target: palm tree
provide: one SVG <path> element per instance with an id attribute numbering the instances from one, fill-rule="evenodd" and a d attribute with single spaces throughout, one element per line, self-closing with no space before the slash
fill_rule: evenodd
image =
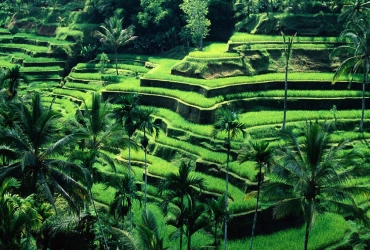
<path id="1" fill-rule="evenodd" d="M 130 175 L 125 174 L 121 177 L 115 176 L 109 178 L 107 185 L 116 189 L 115 196 L 113 201 L 110 205 L 110 213 L 115 217 L 121 217 L 124 221 L 124 217 L 132 210 L 132 205 L 135 200 L 141 202 L 141 197 L 137 192 L 134 178 Z"/>
<path id="2" fill-rule="evenodd" d="M 176 226 L 180 231 L 180 245 L 179 249 L 182 250 L 182 236 L 184 232 L 185 219 L 186 207 L 187 205 L 195 202 L 199 195 L 199 189 L 201 190 L 204 188 L 203 179 L 195 176 L 190 175 L 191 169 L 192 168 L 190 162 L 186 163 L 182 162 L 179 168 L 178 174 L 174 173 L 169 173 L 165 178 L 161 180 L 158 187 L 159 193 L 163 197 L 163 201 L 161 205 L 166 215 L 168 213 L 171 203 L 177 205 L 178 211 L 176 222 Z"/>
<path id="3" fill-rule="evenodd" d="M 13 190 L 20 187 L 20 182 L 13 178 L 5 178 L 0 187 L 0 244 L 3 249 L 30 249 L 30 231 L 40 229 L 42 224 L 42 216 L 34 209 L 34 194 L 23 198 L 16 194 L 15 195 Z M 21 241 L 26 237 L 26 241 Z"/>
<path id="4" fill-rule="evenodd" d="M 353 216 L 369 226 L 370 221 L 364 209 L 358 207 L 354 199 L 354 195 L 369 194 L 370 190 L 368 187 L 360 186 L 355 186 L 355 179 L 370 174 L 370 169 L 363 167 L 362 161 L 363 156 L 354 150 L 348 151 L 344 151 L 347 141 L 341 141 L 336 145 L 332 145 L 330 141 L 327 126 L 316 123 L 308 123 L 301 145 L 296 136 L 292 132 L 287 132 L 283 134 L 287 144 L 275 151 L 276 155 L 273 172 L 275 176 L 276 181 L 265 184 L 263 191 L 263 198 L 272 201 L 276 201 L 273 212 L 275 218 L 281 218 L 293 213 L 302 215 L 305 222 L 305 226 L 304 249 L 306 250 L 308 246 L 309 233 L 315 222 L 318 215 L 323 214 L 328 211 Z"/>
<path id="5" fill-rule="evenodd" d="M 115 15 L 105 21 L 105 25 L 99 26 L 103 29 L 103 33 L 97 30 L 94 32 L 94 36 L 99 38 L 102 43 L 104 44 L 114 52 L 115 56 L 116 71 L 116 75 L 118 75 L 118 62 L 117 56 L 119 47 L 120 47 L 137 38 L 136 36 L 133 36 L 134 32 L 134 27 L 130 26 L 124 30 L 122 27 L 122 19 L 120 19 Z"/>
<path id="6" fill-rule="evenodd" d="M 286 38 L 283 32 L 281 32 L 283 39 L 284 46 L 285 64 L 285 75 L 284 94 L 284 110 L 283 121 L 282 130 L 285 130 L 286 117 L 287 105 L 287 99 L 288 83 L 288 79 L 289 63 L 290 57 L 292 53 L 292 48 L 293 44 L 296 34 L 288 38 L 287 42 L 286 39 Z"/>
<path id="7" fill-rule="evenodd" d="M 125 128 L 128 135 L 128 166 L 129 176 L 131 176 L 131 146 L 132 142 L 131 138 L 134 133 L 137 129 L 134 122 L 135 118 L 135 114 L 139 111 L 139 98 L 138 94 L 126 94 L 128 95 L 123 95 L 118 98 L 117 102 L 121 104 L 121 107 L 113 109 L 113 113 L 116 120 L 118 122 Z M 130 233 L 132 233 L 132 229 L 133 225 L 132 220 L 132 207 L 130 206 L 129 216 L 130 220 Z M 136 146 L 136 144 L 133 145 Z"/>
<path id="8" fill-rule="evenodd" d="M 343 7 L 344 11 L 342 12 L 338 18 L 338 21 L 353 21 L 362 18 L 366 17 L 366 13 L 370 8 L 370 1 L 361 0 L 357 0 L 353 2 L 352 3 L 352 4 L 347 5 L 343 5 Z"/>
<path id="9" fill-rule="evenodd" d="M 255 229 L 257 221 L 257 214 L 259 205 L 260 191 L 262 183 L 263 183 L 264 177 L 263 169 L 269 168 L 270 167 L 273 150 L 269 145 L 269 143 L 265 141 L 251 141 L 250 144 L 250 148 L 244 151 L 238 155 L 238 162 L 242 163 L 246 161 L 256 161 L 258 169 L 257 180 L 257 195 L 254 191 L 252 196 L 256 195 L 256 201 L 254 217 L 252 229 L 252 232 L 250 244 L 250 249 L 253 249 L 253 244 Z"/>
<path id="10" fill-rule="evenodd" d="M 187 250 L 191 250 L 191 238 L 193 234 L 209 225 L 209 219 L 207 215 L 207 207 L 205 204 L 195 201 L 186 204 L 184 212 L 185 218 L 186 224 L 185 222 L 186 227 L 185 234 L 187 238 L 187 244 L 188 242 Z"/>
<path id="11" fill-rule="evenodd" d="M 218 230 L 221 224 L 225 222 L 225 218 L 229 216 L 228 212 L 225 207 L 225 194 L 221 195 L 217 200 L 213 198 L 211 200 L 207 200 L 208 208 L 209 206 L 209 211 L 211 214 L 211 220 L 213 223 L 213 228 L 214 226 L 213 232 L 215 249 L 217 250 L 218 248 Z"/>
<path id="12" fill-rule="evenodd" d="M 362 19 L 355 22 L 350 22 L 345 30 L 341 33 L 341 37 L 350 39 L 351 42 L 352 43 L 340 46 L 333 50 L 329 57 L 332 59 L 339 55 L 344 55 L 348 56 L 345 60 L 341 62 L 335 73 L 333 77 L 332 84 L 336 83 L 342 75 L 347 73 L 354 74 L 358 72 L 363 72 L 362 93 L 362 111 L 360 125 L 359 130 L 363 131 L 364 116 L 365 110 L 365 87 L 367 83 L 370 66 L 369 67 L 370 49 L 370 33 L 369 26 L 367 21 Z"/>
<path id="13" fill-rule="evenodd" d="M 13 106 L 17 119 L 13 129 L 8 129 L 4 135 L 0 137 L 0 142 L 17 151 L 20 156 L 17 160 L 11 161 L 9 165 L 0 169 L 0 183 L 6 176 L 14 176 L 21 180 L 21 192 L 26 195 L 42 191 L 41 192 L 56 209 L 54 202 L 53 194 L 58 193 L 68 201 L 72 208 L 79 212 L 78 203 L 82 202 L 88 198 L 86 189 L 79 183 L 82 179 L 85 173 L 84 169 L 73 163 L 61 158 L 53 157 L 65 153 L 65 148 L 76 139 L 72 133 L 64 136 L 57 132 L 61 127 L 56 126 L 61 123 L 60 114 L 52 110 L 52 103 L 48 108 L 43 108 L 40 95 L 37 92 L 33 97 L 30 107 L 22 102 L 13 104 Z"/>
<path id="14" fill-rule="evenodd" d="M 5 82 L 7 81 L 8 83 L 8 89 L 7 87 L 8 95 L 11 97 L 13 97 L 17 94 L 16 87 L 17 89 L 22 79 L 26 84 L 28 82 L 27 77 L 20 71 L 20 67 L 19 65 L 15 65 L 15 66 L 7 70 L 1 77 L 0 82 L 0 86 Z"/>
<path id="15" fill-rule="evenodd" d="M 143 250 L 141 249 L 150 250 L 164 250 L 169 249 L 163 245 L 164 240 L 160 235 L 158 224 L 156 218 L 154 214 L 151 210 L 147 209 L 142 211 L 141 222 L 136 225 L 136 229 L 138 232 L 139 240 L 135 239 L 132 234 L 128 233 L 128 232 L 116 229 L 115 228 L 113 232 L 116 239 L 117 238 L 124 243 L 124 248 L 131 250 Z"/>
<path id="16" fill-rule="evenodd" d="M 112 115 L 108 101 L 102 103 L 100 95 L 92 93 L 91 108 L 90 110 L 84 101 L 84 110 L 78 110 L 76 120 L 72 121 L 72 126 L 71 126 L 80 139 L 80 150 L 74 150 L 69 157 L 74 160 L 79 160 L 84 167 L 90 171 L 90 174 L 85 176 L 86 178 L 87 187 L 93 206 L 95 214 L 97 215 L 98 221 L 105 244 L 106 249 L 108 249 L 107 243 L 94 202 L 92 191 L 93 182 L 97 182 L 102 180 L 100 171 L 96 167 L 96 163 L 105 163 L 115 171 L 115 164 L 107 152 L 114 153 L 118 153 L 120 148 L 127 144 L 127 138 L 125 132 L 120 125 L 114 122 L 110 119 Z"/>
<path id="17" fill-rule="evenodd" d="M 155 111 L 152 109 L 141 109 L 136 113 L 135 118 L 134 126 L 136 127 L 136 128 L 144 133 L 143 137 L 141 141 L 141 144 L 144 151 L 144 174 L 145 178 L 144 183 L 144 209 L 146 209 L 147 197 L 147 176 L 148 172 L 147 161 L 147 148 L 149 144 L 149 140 L 147 137 L 146 133 L 148 133 L 154 136 L 156 138 L 159 132 L 159 127 L 156 123 L 155 125 L 152 115 Z"/>
<path id="18" fill-rule="evenodd" d="M 228 212 L 228 176 L 230 156 L 231 144 L 231 139 L 237 137 L 238 134 L 242 134 L 243 137 L 247 136 L 245 130 L 247 126 L 243 123 L 239 122 L 239 114 L 233 110 L 228 106 L 225 108 L 220 108 L 217 114 L 218 120 L 213 126 L 213 130 L 212 132 L 214 137 L 221 132 L 227 132 L 227 137 L 225 140 L 225 146 L 227 150 L 226 174 L 225 179 L 226 184 L 226 188 L 225 195 L 226 195 L 225 202 L 225 207 Z M 224 249 L 227 250 L 227 218 L 225 218 L 224 235 Z"/>

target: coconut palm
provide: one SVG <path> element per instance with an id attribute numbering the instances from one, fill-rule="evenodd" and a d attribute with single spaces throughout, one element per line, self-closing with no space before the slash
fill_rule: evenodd
<path id="1" fill-rule="evenodd" d="M 92 186 L 94 182 L 102 181 L 101 173 L 96 165 L 100 163 L 104 163 L 111 167 L 115 172 L 115 164 L 107 152 L 114 153 L 118 153 L 120 148 L 124 147 L 128 142 L 125 132 L 121 127 L 121 126 L 113 121 L 110 106 L 108 101 L 102 102 L 99 94 L 92 93 L 91 108 L 84 101 L 84 110 L 79 110 L 77 113 L 76 120 L 72 121 L 71 126 L 80 139 L 80 150 L 74 150 L 69 157 L 74 160 L 79 160 L 84 167 L 90 171 L 90 175 L 86 175 L 87 188 L 93 205 L 94 211 L 97 216 L 100 228 L 105 244 L 106 250 L 108 247 L 97 211 L 95 205 L 92 192 Z"/>
<path id="2" fill-rule="evenodd" d="M 110 205 L 110 213 L 115 217 L 121 218 L 124 222 L 124 217 L 128 215 L 132 208 L 132 205 L 135 200 L 141 202 L 141 197 L 136 189 L 135 181 L 132 175 L 125 174 L 121 177 L 117 176 L 110 177 L 108 180 L 107 187 L 112 187 L 116 189 L 115 196 L 113 201 Z"/>
<path id="3" fill-rule="evenodd" d="M 287 144 L 276 150 L 276 157 L 272 173 L 274 174 L 274 182 L 265 183 L 263 191 L 263 198 L 272 201 L 276 201 L 273 211 L 275 218 L 281 218 L 291 214 L 297 214 L 302 215 L 305 223 L 304 249 L 307 250 L 310 229 L 314 226 L 317 216 L 328 212 L 332 212 L 342 214 L 356 218 L 368 225 L 370 221 L 366 214 L 365 210 L 357 206 L 353 195 L 368 195 L 370 191 L 369 187 L 355 186 L 355 179 L 369 174 L 370 170 L 362 165 L 363 156 L 354 150 L 344 151 L 347 141 L 342 141 L 333 146 L 330 141 L 327 126 L 316 123 L 308 123 L 307 127 L 301 144 L 293 133 L 287 132 L 283 134 Z"/>
<path id="4" fill-rule="evenodd" d="M 269 147 L 269 143 L 265 141 L 251 141 L 249 149 L 243 150 L 238 156 L 238 160 L 241 164 L 246 161 L 253 161 L 257 163 L 258 170 L 257 179 L 257 192 L 252 192 L 248 195 L 256 196 L 256 201 L 254 217 L 250 245 L 250 249 L 253 249 L 253 244 L 255 229 L 257 221 L 257 216 L 259 204 L 260 192 L 261 186 L 264 179 L 264 175 L 263 171 L 270 167 L 273 151 L 272 147 Z"/>
<path id="5" fill-rule="evenodd" d="M 333 77 L 332 84 L 334 84 L 338 81 L 340 77 L 347 73 L 351 74 L 362 73 L 363 75 L 362 90 L 362 102 L 361 106 L 362 111 L 360 125 L 359 130 L 362 131 L 363 129 L 364 118 L 365 108 L 365 88 L 368 80 L 368 76 L 370 67 L 369 65 L 370 53 L 370 31 L 368 22 L 362 19 L 355 22 L 350 22 L 345 30 L 341 33 L 341 37 L 349 39 L 351 42 L 345 45 L 340 46 L 333 50 L 329 57 L 332 59 L 338 56 L 346 54 L 347 58 L 343 60 L 337 69 Z"/>
<path id="6" fill-rule="evenodd" d="M 30 234 L 31 230 L 37 230 L 41 228 L 42 222 L 42 216 L 34 209 L 34 193 L 24 198 L 20 197 L 19 195 L 14 193 L 14 189 L 20 188 L 20 182 L 13 178 L 5 178 L 0 187 L 0 244 L 3 249 L 30 249 Z"/>
<path id="7" fill-rule="evenodd" d="M 147 176 L 148 172 L 147 161 L 147 154 L 149 142 L 149 140 L 147 136 L 147 133 L 152 135 L 157 138 L 159 131 L 159 127 L 158 125 L 154 123 L 154 119 L 151 114 L 155 113 L 153 109 L 141 109 L 136 113 L 135 118 L 134 126 L 139 130 L 143 132 L 143 137 L 141 141 L 141 144 L 144 151 L 144 205 L 144 209 L 146 209 L 147 197 Z"/>
<path id="8" fill-rule="evenodd" d="M 282 130 L 285 130 L 286 119 L 287 105 L 287 100 L 288 82 L 288 78 L 289 64 L 290 56 L 291 58 L 293 44 L 296 34 L 290 37 L 286 40 L 286 38 L 283 32 L 281 32 L 283 39 L 284 46 L 285 66 L 285 75 L 284 94 L 284 110 L 283 119 Z"/>
<path id="9" fill-rule="evenodd" d="M 343 5 L 343 11 L 338 18 L 339 21 L 351 21 L 362 18 L 366 17 L 366 12 L 370 10 L 370 1 L 361 0 L 357 0 L 352 2 L 350 3 L 352 4 L 347 4 Z"/>
<path id="10" fill-rule="evenodd" d="M 138 241 L 132 234 L 122 230 L 114 229 L 113 230 L 114 237 L 118 239 L 124 243 L 124 249 L 133 250 L 143 250 L 141 249 L 150 250 L 164 250 L 169 249 L 163 245 L 164 240 L 160 235 L 159 229 L 156 218 L 152 211 L 149 209 L 142 211 L 141 222 L 136 224 L 136 230 L 138 231 L 139 239 Z"/>
<path id="11" fill-rule="evenodd" d="M 182 238 L 184 231 L 186 207 L 189 204 L 194 203 L 199 196 L 199 188 L 201 191 L 204 187 L 204 179 L 191 175 L 191 164 L 189 161 L 188 163 L 182 162 L 179 168 L 179 173 L 171 173 L 167 174 L 165 178 L 161 180 L 158 187 L 159 193 L 163 199 L 161 206 L 166 214 L 168 213 L 171 203 L 176 205 L 178 209 L 176 221 L 176 227 L 179 228 L 180 237 L 179 248 L 181 250 L 182 248 Z"/>
<path id="12" fill-rule="evenodd" d="M 19 65 L 15 65 L 15 66 L 9 69 L 1 76 L 0 81 L 0 86 L 6 82 L 8 82 L 8 86 L 7 88 L 8 94 L 10 97 L 14 97 L 17 93 L 16 89 L 17 89 L 19 85 L 22 80 L 26 83 L 28 82 L 27 77 L 20 71 L 20 67 Z"/>
<path id="13" fill-rule="evenodd" d="M 115 56 L 116 71 L 116 75 L 118 75 L 118 49 L 122 46 L 135 39 L 136 39 L 136 36 L 133 36 L 134 32 L 134 27 L 130 26 L 124 30 L 122 27 L 122 19 L 120 19 L 115 15 L 105 21 L 105 25 L 100 26 L 103 32 L 97 30 L 94 32 L 94 36 L 99 38 L 100 41 L 114 52 Z"/>
<path id="14" fill-rule="evenodd" d="M 225 194 L 221 195 L 217 200 L 213 198 L 211 200 L 207 200 L 207 202 L 211 216 L 211 220 L 213 224 L 213 232 L 215 249 L 217 250 L 219 245 L 218 236 L 218 231 L 220 226 L 225 222 L 225 218 L 229 216 L 228 212 L 225 208 Z"/>
<path id="15" fill-rule="evenodd" d="M 131 138 L 134 133 L 137 129 L 134 122 L 135 118 L 135 114 L 139 111 L 139 98 L 138 94 L 128 94 L 119 96 L 117 102 L 121 104 L 121 106 L 113 110 L 114 116 L 117 122 L 123 126 L 126 130 L 128 137 L 128 166 L 129 176 L 131 176 L 131 143 L 136 149 L 136 144 L 132 142 Z M 130 206 L 129 216 L 130 218 L 130 233 L 132 233 L 132 207 Z"/>
<path id="16" fill-rule="evenodd" d="M 71 206 L 75 211 L 79 211 L 79 204 L 88 198 L 86 189 L 78 182 L 82 180 L 85 173 L 84 169 L 73 163 L 56 156 L 65 152 L 66 147 L 76 140 L 73 134 L 66 135 L 64 136 L 57 132 L 60 128 L 60 114 L 52 110 L 52 105 L 46 108 L 42 108 L 42 103 L 40 95 L 37 92 L 32 99 L 31 105 L 29 106 L 22 102 L 16 103 L 13 106 L 17 119 L 13 129 L 8 129 L 4 135 L 0 137 L 0 142 L 15 150 L 20 157 L 15 160 L 10 161 L 10 165 L 0 168 L 0 183 L 6 176 L 14 176 L 21 180 L 21 193 L 26 196 L 37 192 L 41 192 L 55 208 L 53 194 L 58 193 L 68 201 Z"/>
<path id="17" fill-rule="evenodd" d="M 187 238 L 187 250 L 191 250 L 191 238 L 193 234 L 206 227 L 210 224 L 209 219 L 207 215 L 207 209 L 208 209 L 206 205 L 197 201 L 193 201 L 195 202 L 188 203 L 186 204 L 184 212 L 185 218 L 186 224 L 185 222 L 186 227 L 185 234 Z"/>
<path id="18" fill-rule="evenodd" d="M 239 121 L 239 113 L 233 110 L 228 106 L 226 108 L 222 108 L 218 110 L 217 117 L 217 122 L 213 126 L 213 130 L 212 132 L 214 137 L 221 132 L 226 132 L 227 136 L 225 140 L 225 146 L 227 150 L 226 174 L 225 179 L 226 184 L 226 188 L 225 195 L 226 195 L 225 202 L 225 207 L 228 212 L 228 186 L 229 182 L 228 179 L 229 165 L 230 157 L 231 143 L 231 139 L 237 137 L 238 134 L 241 134 L 244 138 L 246 135 L 246 131 L 245 133 L 246 125 Z M 225 218 L 224 235 L 224 249 L 227 250 L 227 218 Z"/>

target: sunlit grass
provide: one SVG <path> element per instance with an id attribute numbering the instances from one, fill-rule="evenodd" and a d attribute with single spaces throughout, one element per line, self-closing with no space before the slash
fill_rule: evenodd
<path id="1" fill-rule="evenodd" d="M 310 232 L 308 244 L 308 249 L 323 249 L 326 247 L 343 239 L 346 232 L 349 231 L 349 225 L 341 216 L 327 213 L 323 216 L 318 216 L 316 224 Z M 253 246 L 255 249 L 274 250 L 279 249 L 292 250 L 303 249 L 305 228 L 303 224 L 299 229 L 292 228 L 267 235 L 260 235 L 256 236 L 253 242 Z M 232 240 L 228 241 L 228 249 L 244 249 L 250 245 L 249 239 L 237 240 Z M 279 224 L 279 221 L 275 222 Z"/>

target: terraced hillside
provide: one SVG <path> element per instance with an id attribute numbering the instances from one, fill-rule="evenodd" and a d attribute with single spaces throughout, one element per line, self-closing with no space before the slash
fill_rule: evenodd
<path id="1" fill-rule="evenodd" d="M 103 68 L 97 57 L 94 62 L 77 64 L 67 78 L 63 88 L 54 88 L 52 94 L 74 100 L 89 99 L 89 91 L 100 91 L 105 99 L 114 98 L 123 93 L 139 93 L 141 105 L 157 107 L 155 117 L 163 130 L 157 138 L 151 138 L 149 149 L 149 184 L 154 184 L 170 172 L 175 172 L 181 160 L 189 160 L 194 161 L 196 174 L 207 180 L 205 195 L 211 197 L 220 196 L 224 191 L 224 181 L 226 161 L 226 150 L 223 146 L 225 134 L 218 134 L 216 138 L 212 137 L 213 124 L 216 120 L 216 112 L 219 107 L 230 104 L 242 111 L 241 119 L 247 126 L 248 136 L 246 140 L 239 136 L 232 143 L 232 160 L 230 164 L 230 209 L 233 215 L 230 225 L 230 237 L 246 237 L 242 230 L 246 226 L 245 221 L 251 221 L 255 199 L 245 200 L 245 195 L 256 189 L 256 171 L 254 162 L 240 164 L 235 160 L 244 143 L 250 139 L 268 139 L 274 146 L 279 143 L 278 135 L 282 122 L 284 72 L 279 68 L 273 73 L 259 74 L 248 76 L 221 77 L 208 79 L 198 79 L 194 74 L 184 75 L 171 74 L 177 66 L 193 59 L 196 64 L 217 60 L 220 64 L 218 70 L 233 56 L 239 60 L 242 56 L 235 52 L 228 52 L 233 44 L 208 44 L 203 52 L 190 52 L 188 56 L 181 61 L 162 57 L 136 56 L 125 54 L 119 55 L 119 76 L 115 75 L 114 65 L 107 63 Z M 368 151 L 362 141 L 369 138 L 370 134 L 366 132 L 360 134 L 356 132 L 361 114 L 361 85 L 355 82 L 349 90 L 346 78 L 335 85 L 331 84 L 333 73 L 328 61 L 326 66 L 314 67 L 308 72 L 294 72 L 295 67 L 299 67 L 294 62 L 289 76 L 288 112 L 287 127 L 298 133 L 302 132 L 306 120 L 336 121 L 336 131 L 333 137 L 333 143 L 343 138 L 353 139 L 353 146 Z M 131 155 L 138 183 L 142 183 L 143 154 L 139 152 Z M 264 221 L 264 231 L 272 222 L 269 207 L 263 205 L 259 218 Z M 317 53 L 326 52 L 337 43 L 318 38 L 321 45 L 314 48 Z M 327 245 L 342 240 L 347 229 L 338 233 L 336 237 L 324 239 L 318 244 Z M 306 42 L 296 44 L 300 50 L 309 54 L 312 49 Z M 126 164 L 128 152 L 124 151 L 118 156 L 114 156 L 119 163 Z M 282 54 L 281 41 L 275 40 L 277 44 L 274 48 L 275 54 Z M 150 200 L 157 201 L 155 189 L 149 189 Z M 262 47 L 263 41 L 255 41 L 255 47 Z M 369 114 L 366 110 L 366 125 L 367 127 Z M 109 203 L 105 198 L 101 198 L 100 202 Z M 98 200 L 103 195 L 96 193 Z M 321 72 L 324 67 L 329 72 Z M 269 40 L 272 47 L 274 42 Z M 108 56 L 113 60 L 113 55 Z"/>
<path id="2" fill-rule="evenodd" d="M 230 105 L 241 111 L 240 121 L 246 124 L 247 138 L 239 136 L 233 139 L 231 146 L 229 205 L 232 216 L 230 222 L 230 237 L 239 239 L 231 242 L 230 250 L 240 240 L 247 245 L 251 224 L 255 202 L 254 198 L 245 199 L 251 192 L 256 190 L 257 180 L 256 163 L 249 161 L 240 165 L 236 157 L 243 149 L 244 144 L 253 139 L 264 139 L 275 145 L 281 143 L 279 135 L 283 119 L 284 75 L 283 45 L 281 36 L 264 36 L 235 34 L 228 43 L 207 43 L 203 51 L 190 51 L 184 58 L 174 59 L 164 54 L 160 56 L 140 56 L 129 54 L 119 54 L 119 75 L 115 75 L 114 55 L 108 55 L 110 62 L 103 62 L 100 55 L 92 61 L 75 65 L 70 72 L 64 72 L 66 58 L 64 51 L 75 43 L 26 34 L 11 34 L 3 28 L 0 32 L 0 67 L 9 68 L 16 64 L 22 65 L 21 70 L 30 78 L 30 85 L 21 85 L 20 94 L 39 90 L 47 101 L 55 103 L 55 108 L 66 116 L 75 114 L 76 108 L 83 108 L 84 103 L 90 104 L 92 93 L 98 92 L 115 107 L 116 96 L 127 93 L 139 93 L 140 104 L 156 108 L 155 119 L 162 129 L 158 137 L 150 137 L 148 161 L 149 165 L 149 191 L 150 208 L 159 210 L 154 205 L 160 198 L 155 188 L 157 181 L 172 172 L 177 172 L 181 161 L 191 161 L 195 164 L 194 175 L 204 178 L 206 183 L 202 199 L 221 196 L 225 191 L 225 169 L 227 161 L 227 151 L 224 144 L 226 134 L 220 133 L 213 137 L 213 125 L 217 120 L 217 111 L 221 106 Z M 332 142 L 337 142 L 344 138 L 353 140 L 351 147 L 368 152 L 366 141 L 370 136 L 369 132 L 357 133 L 361 113 L 361 77 L 357 75 L 350 89 L 346 78 L 332 86 L 333 69 L 339 64 L 328 59 L 329 51 L 343 42 L 334 38 L 318 37 L 313 40 L 298 36 L 293 51 L 289 75 L 287 128 L 302 135 L 306 121 L 335 122 L 335 129 Z M 259 218 L 263 223 L 258 230 L 266 233 L 271 226 L 271 234 L 258 236 L 265 245 L 256 245 L 256 249 L 273 249 L 277 241 L 282 238 L 296 239 L 303 233 L 302 220 L 282 221 L 292 227 L 287 231 L 271 218 L 271 204 L 266 203 L 259 209 Z M 356 230 L 341 217 L 330 214 L 324 216 L 312 233 L 312 239 L 317 249 L 341 244 L 342 240 Z M 130 152 L 137 185 L 142 191 L 143 181 L 144 152 Z M 99 184 L 93 187 L 94 197 L 100 203 L 99 207 L 107 209 L 107 205 L 112 203 L 114 191 Z M 117 175 L 125 173 L 129 154 L 126 150 L 110 156 L 117 164 Z M 198 233 L 193 243 L 198 247 L 211 244 L 212 240 L 210 236 Z M 105 176 L 114 176 L 114 172 L 103 165 L 98 166 Z M 369 127 L 369 112 L 365 112 L 365 128 Z M 133 139 L 138 142 L 143 134 L 137 131 Z M 324 237 L 321 232 L 329 227 L 334 229 Z M 366 198 L 360 198 L 359 204 L 366 204 Z M 172 230 L 162 222 L 164 230 Z M 284 249 L 296 249 L 291 244 Z M 365 178 L 360 184 L 366 183 Z"/>

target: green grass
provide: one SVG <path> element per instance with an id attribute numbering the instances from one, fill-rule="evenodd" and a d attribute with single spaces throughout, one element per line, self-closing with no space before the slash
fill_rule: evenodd
<path id="1" fill-rule="evenodd" d="M 62 70 L 62 68 L 58 66 L 44 66 L 42 67 L 21 67 L 21 72 L 43 72 L 54 71 L 58 71 Z"/>
<path id="2" fill-rule="evenodd" d="M 0 49 L 3 48 L 13 48 L 24 49 L 25 51 L 29 51 L 35 53 L 39 52 L 43 53 L 49 52 L 49 48 L 41 46 L 27 44 L 9 43 L 4 43 L 0 44 Z"/>
<path id="3" fill-rule="evenodd" d="M 240 76 L 224 78 L 220 78 L 209 80 L 193 78 L 186 77 L 173 75 L 170 74 L 171 68 L 175 65 L 168 63 L 148 72 L 148 73 L 144 75 L 144 78 L 161 80 L 178 82 L 182 83 L 198 85 L 207 87 L 212 88 L 246 83 L 251 84 L 256 84 L 266 82 L 285 82 L 285 73 L 273 73 L 260 75 L 248 76 Z M 289 75 L 289 81 L 302 81 L 300 82 L 314 81 L 331 82 L 333 78 L 333 73 L 320 73 L 316 72 L 312 73 L 292 72 Z M 339 80 L 344 81 L 348 81 L 348 77 L 344 76 Z M 361 75 L 355 77 L 355 81 L 361 81 Z"/>
<path id="4" fill-rule="evenodd" d="M 230 38 L 229 42 L 234 43 L 248 42 L 259 43 L 270 42 L 279 43 L 283 43 L 283 41 L 282 36 L 265 35 L 261 35 L 251 34 L 239 32 L 235 32 L 231 38 Z M 306 37 L 296 36 L 295 41 L 295 43 L 334 43 L 338 42 L 338 37 Z"/>
<path id="5" fill-rule="evenodd" d="M 323 216 L 318 216 L 316 224 L 309 236 L 308 247 L 310 249 L 322 249 L 334 243 L 338 242 L 344 238 L 345 233 L 349 231 L 349 224 L 340 216 L 328 213 Z M 271 250 L 280 249 L 291 250 L 302 249 L 304 241 L 304 227 L 303 225 L 300 229 L 292 228 L 277 232 L 273 234 L 256 236 L 253 243 L 254 248 L 257 249 Z M 230 241 L 228 241 L 228 249 L 244 249 L 250 245 L 249 239 Z"/>
<path id="6" fill-rule="evenodd" d="M 142 73 L 146 73 L 150 70 L 142 66 L 133 65 L 129 64 L 119 63 L 118 65 L 118 69 L 129 70 L 135 72 Z M 93 70 L 100 71 L 100 68 L 99 63 L 79 63 L 73 68 L 78 71 L 81 70 Z M 113 63 L 109 63 L 105 65 L 105 69 L 109 68 L 110 69 L 115 69 L 116 65 Z"/>
<path id="7" fill-rule="evenodd" d="M 185 151 L 199 156 L 204 160 L 217 163 L 222 164 L 226 162 L 227 155 L 225 153 L 215 152 L 208 150 L 203 147 L 197 146 L 193 144 L 168 137 L 162 134 L 159 134 L 157 141 L 161 143 L 172 147 L 181 149 Z"/>
<path id="8" fill-rule="evenodd" d="M 57 89 L 53 89 L 53 93 L 58 95 L 69 96 L 77 99 L 82 101 L 83 100 L 88 100 L 91 96 L 91 94 L 89 93 L 84 93 L 76 90 L 72 90 L 56 88 Z"/>
<path id="9" fill-rule="evenodd" d="M 40 36 L 35 34 L 29 33 L 18 33 L 12 37 L 21 37 L 25 38 L 29 40 L 39 41 L 43 41 L 47 42 L 51 44 L 58 45 L 72 45 L 75 43 L 68 41 L 64 40 L 60 40 L 53 37 L 44 36 Z"/>
<path id="10" fill-rule="evenodd" d="M 68 82 L 65 84 L 65 88 L 66 87 L 74 89 L 79 89 L 86 90 L 99 91 L 102 87 L 102 86 L 90 84 L 84 84 L 78 83 Z"/>
<path id="11" fill-rule="evenodd" d="M 180 99 L 182 101 L 189 104 L 194 105 L 205 108 L 209 108 L 212 107 L 223 100 L 222 97 L 206 98 L 201 94 L 194 92 L 186 92 L 178 90 L 174 90 L 162 88 L 142 87 L 140 85 L 139 80 L 130 79 L 126 80 L 121 78 L 119 84 L 111 84 L 106 86 L 105 89 L 109 91 L 116 91 L 135 92 L 151 94 L 167 96 Z"/>

